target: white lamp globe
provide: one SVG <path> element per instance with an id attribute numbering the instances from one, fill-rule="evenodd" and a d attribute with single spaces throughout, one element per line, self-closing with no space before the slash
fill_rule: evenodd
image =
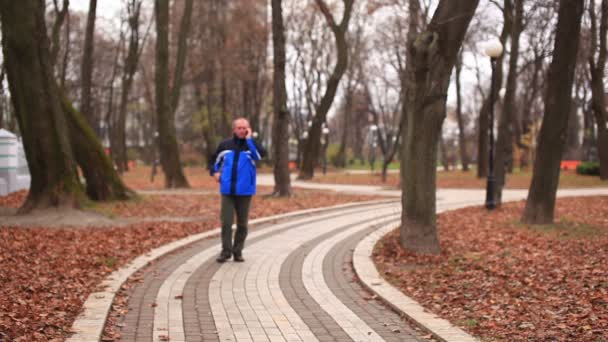
<path id="1" fill-rule="evenodd" d="M 501 43 L 498 39 L 494 39 L 494 40 L 489 41 L 484 44 L 484 53 L 488 56 L 492 58 L 497 58 L 502 55 L 503 51 L 503 46 Z"/>
<path id="2" fill-rule="evenodd" d="M 499 94 L 500 98 L 504 98 L 504 97 L 506 93 L 506 88 L 502 88 L 499 90 Z"/>

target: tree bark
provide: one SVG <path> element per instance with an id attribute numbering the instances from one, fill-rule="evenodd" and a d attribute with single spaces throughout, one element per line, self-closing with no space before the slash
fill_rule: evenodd
<path id="1" fill-rule="evenodd" d="M 176 131 L 172 113 L 171 102 L 169 91 L 169 48 L 168 44 L 169 4 L 169 0 L 155 0 L 155 12 L 157 36 L 156 49 L 156 70 L 155 70 L 157 125 L 159 135 L 158 139 L 161 165 L 165 176 L 165 188 L 174 188 L 189 187 L 181 165 L 179 154 L 179 149 L 177 144 Z"/>
<path id="2" fill-rule="evenodd" d="M 274 115 L 272 136 L 273 140 L 274 177 L 275 183 L 274 193 L 280 197 L 291 195 L 291 187 L 289 167 L 289 132 L 288 128 L 289 124 L 289 112 L 287 106 L 287 92 L 285 82 L 285 71 L 286 57 L 284 28 L 282 12 L 282 0 L 272 0 L 272 27 L 274 62 L 274 68 L 273 83 L 274 87 L 273 98 L 273 105 Z"/>
<path id="3" fill-rule="evenodd" d="M 121 200 L 125 200 L 134 196 L 133 192 L 125 186 L 113 166 L 112 162 L 99 141 L 94 131 L 88 124 L 84 116 L 75 109 L 65 95 L 61 93 L 62 108 L 67 120 L 72 148 L 76 161 L 81 169 L 86 181 L 86 193 L 89 198 L 96 201 Z"/>
<path id="4" fill-rule="evenodd" d="M 465 132 L 464 121 L 462 110 L 462 102 L 461 81 L 462 59 L 462 49 L 458 56 L 456 65 L 455 78 L 456 87 L 457 105 L 456 112 L 457 118 L 457 122 L 459 130 L 458 137 L 459 141 L 459 145 L 460 159 L 462 167 L 462 171 L 467 172 L 469 169 L 469 159 L 467 151 Z"/>
<path id="5" fill-rule="evenodd" d="M 571 94 L 577 55 L 579 44 L 581 21 L 583 10 L 583 2 L 578 0 L 560 0 L 556 33 L 553 56 L 549 71 L 547 83 L 547 91 L 545 99 L 545 111 L 540 131 L 532 180 L 522 219 L 523 223 L 536 224 L 548 224 L 553 222 L 556 195 L 559 179 L 561 159 L 565 142 L 565 137 L 571 102 Z"/>
<path id="6" fill-rule="evenodd" d="M 323 123 L 325 123 L 327 114 L 333 102 L 341 78 L 346 70 L 348 63 L 348 48 L 346 38 L 346 33 L 352 12 L 353 4 L 354 0 L 343 0 L 344 4 L 344 11 L 342 21 L 337 25 L 326 3 L 322 0 L 315 0 L 334 35 L 337 52 L 337 61 L 332 73 L 328 81 L 326 90 L 316 110 L 316 114 L 313 119 L 305 145 L 302 165 L 298 179 L 311 179 L 314 174 L 314 167 L 318 161 L 321 147 L 321 130 Z"/>
<path id="7" fill-rule="evenodd" d="M 11 96 L 23 141 L 31 176 L 30 192 L 18 213 L 26 213 L 36 209 L 42 209 L 52 207 L 78 207 L 84 199 L 84 193 L 78 177 L 70 143 L 68 126 L 62 111 L 58 90 L 54 79 L 44 15 L 44 2 L 36 0 L 4 1 L 0 2 L 0 19 L 2 23 L 2 44 Z"/>
<path id="8" fill-rule="evenodd" d="M 94 38 L 96 14 L 97 0 L 90 0 L 85 34 L 85 38 L 83 50 L 83 55 L 81 67 L 81 103 L 80 110 L 85 116 L 90 126 L 94 128 L 97 133 L 97 121 L 93 109 L 91 96 L 93 71 L 94 64 L 93 60 L 94 44 Z"/>
<path id="9" fill-rule="evenodd" d="M 513 149 L 513 132 L 516 124 L 516 107 L 515 98 L 517 90 L 517 81 L 519 50 L 519 41 L 521 33 L 523 29 L 523 0 L 513 0 L 513 4 L 510 0 L 505 0 L 505 10 L 509 16 L 513 16 L 511 27 L 509 69 L 507 77 L 506 90 L 503 102 L 503 108 L 499 120 L 495 159 L 495 175 L 496 185 L 494 195 L 494 201 L 499 207 L 502 199 L 502 191 L 506 181 L 507 163 L 512 159 Z"/>
<path id="10" fill-rule="evenodd" d="M 478 1 L 457 2 L 448 0 L 441 0 L 429 25 L 408 48 L 408 58 L 406 98 L 404 104 L 407 108 L 407 127 L 403 134 L 403 152 L 401 182 L 403 191 L 402 200 L 402 216 L 400 242 L 405 249 L 418 253 L 429 253 L 436 254 L 440 252 L 436 226 L 436 175 L 437 147 L 442 124 L 446 115 L 447 90 L 450 82 L 450 75 L 470 21 L 474 14 Z"/>
<path id="11" fill-rule="evenodd" d="M 607 50 L 608 16 L 608 0 L 602 0 L 601 5 L 601 14 L 599 32 L 597 26 L 597 17 L 595 13 L 595 1 L 591 0 L 589 7 L 591 22 L 591 37 L 592 43 L 591 54 L 589 58 L 589 68 L 591 77 L 592 105 L 594 115 L 597 126 L 597 145 L 598 157 L 600 165 L 600 178 L 604 180 L 608 179 L 608 114 L 606 110 L 606 99 L 604 83 L 605 69 Z M 599 48 L 597 60 L 595 60 L 596 52 Z M 597 42 L 599 36 L 599 47 Z"/>

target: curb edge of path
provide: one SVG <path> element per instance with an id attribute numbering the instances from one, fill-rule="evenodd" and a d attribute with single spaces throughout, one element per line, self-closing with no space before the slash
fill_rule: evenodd
<path id="1" fill-rule="evenodd" d="M 415 300 L 407 296 L 389 283 L 379 274 L 371 256 L 375 245 L 381 239 L 388 233 L 395 229 L 397 224 L 393 222 L 385 225 L 370 234 L 358 243 L 353 253 L 353 268 L 363 287 L 377 295 L 379 299 L 398 313 L 408 318 L 408 321 L 427 331 L 440 341 L 447 342 L 453 341 L 464 342 L 476 342 L 478 340 L 461 329 L 453 325 L 448 321 L 429 312 Z M 462 208 L 470 205 L 471 203 L 466 204 L 462 203 L 448 209 L 451 210 Z"/>
<path id="2" fill-rule="evenodd" d="M 119 269 L 113 272 L 100 283 L 97 287 L 103 287 L 103 291 L 91 292 L 82 306 L 83 310 L 76 318 L 71 327 L 72 335 L 66 338 L 66 342 L 96 342 L 100 340 L 111 307 L 116 294 L 123 284 L 136 272 L 144 267 L 149 263 L 167 254 L 192 243 L 219 234 L 221 228 L 215 228 L 211 230 L 193 235 L 162 245 L 135 258 Z M 386 199 L 343 204 L 327 207 L 301 210 L 250 220 L 249 224 L 260 224 L 270 222 L 274 220 L 283 219 L 333 210 L 396 201 L 393 199 Z"/>

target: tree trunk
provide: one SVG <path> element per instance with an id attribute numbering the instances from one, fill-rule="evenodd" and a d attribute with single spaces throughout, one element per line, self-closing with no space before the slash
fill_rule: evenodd
<path id="1" fill-rule="evenodd" d="M 559 179 L 561 158 L 565 142 L 565 137 L 571 102 L 571 94 L 577 55 L 579 44 L 581 21 L 584 2 L 576 0 L 560 0 L 553 56 L 548 75 L 545 103 L 545 111 L 540 131 L 533 176 L 522 220 L 524 223 L 535 224 L 548 224 L 553 222 L 556 195 Z"/>
<path id="2" fill-rule="evenodd" d="M 188 49 L 187 40 L 190 30 L 193 4 L 193 0 L 186 0 L 183 14 L 178 35 L 178 47 L 176 59 L 176 63 L 173 80 L 173 85 L 171 91 L 171 102 L 170 106 L 172 122 L 174 122 L 175 113 L 179 104 L 179 101 L 181 93 L 181 88 L 183 81 L 183 76 Z"/>
<path id="3" fill-rule="evenodd" d="M 169 92 L 169 59 L 168 33 L 169 13 L 169 0 L 155 0 L 155 12 L 157 36 L 156 49 L 156 71 L 155 69 L 157 125 L 159 135 L 158 139 L 161 165 L 165 176 L 165 188 L 171 188 L 190 187 L 186 179 L 181 164 L 177 142 L 175 125 L 173 120 L 170 95 Z"/>
<path id="4" fill-rule="evenodd" d="M 65 31 L 64 38 L 65 42 L 63 59 L 60 71 L 60 85 L 62 89 L 65 89 L 65 84 L 68 65 L 69 57 L 70 35 L 71 31 L 70 18 L 70 14 L 68 10 L 66 17 Z"/>
<path id="5" fill-rule="evenodd" d="M 396 140 L 392 145 L 390 151 L 386 157 L 383 162 L 382 169 L 382 181 L 384 184 L 387 180 L 388 166 L 393 161 L 398 149 L 399 149 L 402 132 L 404 124 L 404 119 L 403 115 L 400 119 L 398 130 L 396 134 Z"/>
<path id="6" fill-rule="evenodd" d="M 591 35 L 592 43 L 591 54 L 589 62 L 589 68 L 591 76 L 592 102 L 592 106 L 597 126 L 597 149 L 600 166 L 600 178 L 604 180 L 608 179 L 608 114 L 606 110 L 606 100 L 604 81 L 607 50 L 608 16 L 608 0 L 602 0 L 601 5 L 601 14 L 599 32 L 597 30 L 597 21 L 595 11 L 595 1 L 592 0 L 589 7 L 591 22 Z M 597 62 L 594 58 L 596 51 L 599 47 Z M 597 42 L 599 36 L 599 46 Z"/>
<path id="7" fill-rule="evenodd" d="M 440 249 L 436 226 L 436 176 L 437 146 L 441 132 L 441 127 L 446 115 L 447 90 L 450 82 L 450 75 L 470 21 L 478 4 L 477 0 L 461 2 L 441 0 L 429 25 L 408 48 L 408 58 L 406 98 L 404 104 L 407 108 L 407 126 L 403 136 L 403 151 L 401 180 L 403 192 L 402 201 L 402 216 L 400 240 L 403 247 L 408 250 L 419 253 L 439 253 Z"/>
<path id="8" fill-rule="evenodd" d="M 286 58 L 284 28 L 282 13 L 282 0 L 272 0 L 272 27 L 274 62 L 274 72 L 273 83 L 274 87 L 273 100 L 273 105 L 274 115 L 272 136 L 273 140 L 274 175 L 275 185 L 274 193 L 279 196 L 289 196 L 291 192 L 291 187 L 289 167 L 289 132 L 288 128 L 289 122 L 289 112 L 287 106 L 287 92 L 285 82 L 285 70 Z"/>
<path id="9" fill-rule="evenodd" d="M 509 160 L 512 160 L 513 148 L 513 133 L 516 122 L 516 107 L 515 98 L 517 90 L 517 81 L 519 50 L 519 40 L 523 27 L 523 0 L 513 0 L 514 4 L 510 0 L 505 0 L 505 10 L 509 16 L 513 16 L 511 28 L 511 43 L 509 61 L 509 69 L 507 77 L 506 91 L 503 102 L 503 109 L 500 116 L 498 128 L 495 157 L 495 175 L 496 185 L 494 195 L 494 201 L 497 206 L 500 206 L 502 198 L 502 191 L 505 184 Z"/>
<path id="10" fill-rule="evenodd" d="M 86 27 L 82 61 L 81 68 L 81 103 L 80 110 L 85 116 L 90 126 L 98 133 L 97 126 L 97 121 L 93 109 L 91 94 L 92 88 L 93 66 L 94 38 L 96 14 L 97 0 L 90 0 Z"/>
<path id="11" fill-rule="evenodd" d="M 469 169 L 469 159 L 467 151 L 465 132 L 464 121 L 462 110 L 461 76 L 462 64 L 462 49 L 458 56 L 456 67 L 455 80 L 456 86 L 457 106 L 456 110 L 458 129 L 459 127 L 459 134 L 458 132 L 460 159 L 462 167 L 462 171 L 467 172 Z"/>
<path id="12" fill-rule="evenodd" d="M 446 172 L 450 170 L 449 160 L 447 148 L 445 141 L 440 131 L 439 135 L 438 140 L 439 138 L 439 144 L 440 160 L 444 170 Z"/>
<path id="13" fill-rule="evenodd" d="M 135 73 L 136 73 L 139 61 L 139 30 L 141 2 L 132 1 L 129 5 L 129 16 L 128 21 L 130 33 L 129 44 L 126 58 L 124 64 L 122 79 L 122 89 L 118 117 L 116 121 L 116 125 L 113 129 L 116 133 L 117 150 L 113 151 L 118 170 L 121 173 L 128 170 L 128 162 L 126 140 L 126 127 L 127 107 L 129 96 L 132 86 Z"/>
<path id="14" fill-rule="evenodd" d="M 59 94 L 53 74 L 44 16 L 44 2 L 36 0 L 23 0 L 18 2 L 14 1 L 0 1 L 0 17 L 2 25 L 2 43 L 11 97 L 21 133 L 31 176 L 31 183 L 29 192 L 25 202 L 19 210 L 21 214 L 37 209 L 42 209 L 50 207 L 78 207 L 84 198 L 84 193 L 78 177 L 70 143 L 68 127 L 62 111 Z"/>
<path id="15" fill-rule="evenodd" d="M 336 166 L 342 168 L 346 167 L 346 152 L 348 140 L 348 133 L 350 129 L 351 115 L 352 115 L 353 99 L 352 88 L 347 86 L 345 97 L 345 104 L 344 108 L 343 117 L 342 134 L 340 140 L 340 146 L 336 158 Z"/>
<path id="16" fill-rule="evenodd" d="M 325 123 L 327 114 L 333 102 L 341 78 L 346 70 L 348 63 L 348 49 L 347 42 L 345 37 L 352 11 L 354 0 L 343 0 L 344 4 L 344 11 L 342 20 L 338 26 L 335 21 L 326 3 L 322 0 L 315 0 L 324 16 L 335 37 L 337 53 L 337 60 L 333 71 L 327 83 L 327 87 L 318 107 L 316 109 L 316 114 L 313 119 L 305 145 L 302 165 L 298 179 L 311 179 L 314 174 L 314 168 L 318 162 L 321 146 L 321 130 L 323 123 Z"/>
<path id="17" fill-rule="evenodd" d="M 86 180 L 86 192 L 89 198 L 96 201 L 123 200 L 133 197 L 134 193 L 124 185 L 118 174 L 114 168 L 112 162 L 105 152 L 95 133 L 86 121 L 82 114 L 75 110 L 70 102 L 64 94 L 61 94 L 62 108 L 67 120 L 72 148 L 76 161 L 81 169 Z"/>

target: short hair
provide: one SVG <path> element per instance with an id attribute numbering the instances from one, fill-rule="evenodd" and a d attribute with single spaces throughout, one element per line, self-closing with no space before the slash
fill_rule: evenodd
<path id="1" fill-rule="evenodd" d="M 248 126 L 250 126 L 250 124 L 249 120 L 248 120 L 244 117 L 239 117 L 235 119 L 234 119 L 232 123 L 232 129 L 234 129 L 237 121 L 243 120 L 247 122 Z"/>

